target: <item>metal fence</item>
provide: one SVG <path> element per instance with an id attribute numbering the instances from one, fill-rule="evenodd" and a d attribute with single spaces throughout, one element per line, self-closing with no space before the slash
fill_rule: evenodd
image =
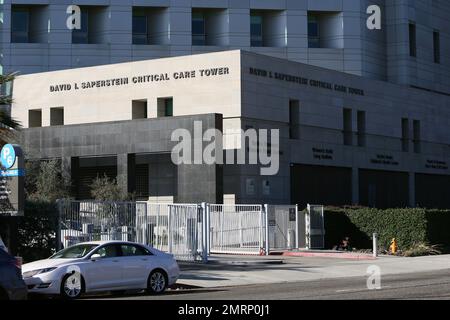
<path id="1" fill-rule="evenodd" d="M 206 262 L 208 253 L 252 254 L 267 254 L 272 250 L 292 249 L 304 247 L 311 248 L 322 248 L 324 244 L 323 206 L 308 206 L 307 211 L 298 211 L 297 206 L 251 205 L 196 204 L 156 204 L 145 202 L 108 202 L 61 200 L 59 204 L 59 219 L 57 236 L 58 249 L 70 246 L 80 242 L 118 240 L 136 242 L 152 246 L 157 249 L 174 254 L 177 260 Z"/>
<path id="2" fill-rule="evenodd" d="M 212 204 L 209 205 L 210 243 L 210 252 L 213 253 L 259 254 L 262 249 L 265 249 L 266 225 L 265 217 L 262 205 L 234 205 Z"/>
<path id="3" fill-rule="evenodd" d="M 325 234 L 324 223 L 324 210 L 323 206 L 319 205 L 311 205 L 307 204 L 307 213 L 305 217 L 306 241 L 306 249 L 320 249 L 324 248 L 325 244 L 324 238 Z"/>
<path id="4" fill-rule="evenodd" d="M 297 205 L 267 205 L 265 206 L 268 217 L 269 250 L 278 250 L 299 248 L 301 243 L 302 243 L 301 238 L 305 236 L 305 230 L 301 228 L 302 224 L 300 222 L 302 217 L 304 220 L 304 213 L 298 211 Z"/>
<path id="5" fill-rule="evenodd" d="M 152 246 L 162 251 L 172 253 L 179 260 L 192 261 L 205 260 L 207 256 L 207 248 L 205 226 L 205 212 L 198 204 L 152 204 L 144 202 L 106 202 L 84 201 L 59 201 L 59 208 L 60 212 L 57 236 L 59 248 L 73 245 L 80 242 L 93 241 L 105 241 L 116 240 L 136 242 Z"/>

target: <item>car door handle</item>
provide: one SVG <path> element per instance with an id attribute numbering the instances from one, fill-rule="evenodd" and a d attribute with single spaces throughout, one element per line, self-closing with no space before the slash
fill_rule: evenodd
<path id="1" fill-rule="evenodd" d="M 140 259 L 143 261 L 148 261 L 148 259 L 144 258 Z"/>
<path id="2" fill-rule="evenodd" d="M 114 260 L 111 262 L 119 262 L 119 260 Z"/>

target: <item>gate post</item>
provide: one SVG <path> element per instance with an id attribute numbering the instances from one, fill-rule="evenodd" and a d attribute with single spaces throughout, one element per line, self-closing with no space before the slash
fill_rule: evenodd
<path id="1" fill-rule="evenodd" d="M 169 205 L 168 206 L 168 225 L 167 229 L 168 237 L 168 252 L 171 253 L 172 253 L 172 237 L 171 218 L 173 206 Z"/>
<path id="2" fill-rule="evenodd" d="M 62 205 L 62 201 L 63 200 L 59 199 L 56 201 L 57 205 L 57 214 L 56 221 L 57 225 L 56 242 L 56 252 L 60 251 L 62 249 L 61 246 L 61 217 Z"/>
<path id="3" fill-rule="evenodd" d="M 305 238 L 306 249 L 309 250 L 310 248 L 311 242 L 311 238 L 310 231 L 311 233 L 310 220 L 310 206 L 311 205 L 307 204 L 307 210 L 305 216 L 305 234 L 306 240 Z"/>
<path id="4" fill-rule="evenodd" d="M 207 204 L 204 202 L 201 203 L 202 217 L 202 263 L 206 263 L 208 259 L 207 236 L 208 238 L 207 231 Z"/>
<path id="5" fill-rule="evenodd" d="M 295 236 L 295 245 L 296 249 L 299 249 L 299 217 L 298 208 L 298 204 L 296 204 L 295 209 L 295 216 L 296 224 L 295 229 L 296 227 Z"/>
<path id="6" fill-rule="evenodd" d="M 264 228 L 265 236 L 265 255 L 268 257 L 270 248 L 269 247 L 269 227 L 268 210 L 268 206 L 266 203 L 263 207 L 262 213 L 265 223 L 265 230 Z"/>
<path id="7" fill-rule="evenodd" d="M 206 203 L 206 231 L 207 249 L 207 255 L 210 256 L 211 239 L 211 235 L 210 218 L 210 204 L 208 203 Z"/>

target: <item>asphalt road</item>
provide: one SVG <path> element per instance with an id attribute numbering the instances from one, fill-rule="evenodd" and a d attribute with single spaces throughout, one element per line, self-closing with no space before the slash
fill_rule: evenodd
<path id="1" fill-rule="evenodd" d="M 297 300 L 316 300 L 325 299 L 329 300 L 356 299 L 437 299 L 450 300 L 450 270 L 430 273 L 418 273 L 384 276 L 381 280 L 381 290 L 367 290 L 366 277 L 347 278 L 289 283 L 256 285 L 202 289 L 170 291 L 161 296 L 151 296 L 143 294 L 128 295 L 116 298 L 109 296 L 105 296 L 100 299 L 141 300 L 188 300 L 192 299 L 205 300 L 286 300 L 290 299 Z"/>

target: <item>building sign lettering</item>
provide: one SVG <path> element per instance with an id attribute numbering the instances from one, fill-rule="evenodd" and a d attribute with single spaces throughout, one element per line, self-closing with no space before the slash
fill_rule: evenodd
<path id="1" fill-rule="evenodd" d="M 399 164 L 399 162 L 395 160 L 393 156 L 391 155 L 381 154 L 377 154 L 375 158 L 374 158 L 369 161 L 373 164 L 378 164 L 389 165 L 398 166 Z"/>
<path id="2" fill-rule="evenodd" d="M 250 68 L 249 70 L 251 75 L 262 77 L 272 78 L 278 80 L 289 82 L 297 83 L 303 85 L 325 89 L 332 91 L 335 91 L 353 95 L 357 95 L 364 96 L 365 94 L 364 90 L 356 88 L 350 87 L 345 86 L 341 84 L 335 84 L 328 82 L 315 79 L 310 79 L 303 77 L 286 74 L 255 68 Z"/>
<path id="3" fill-rule="evenodd" d="M 117 78 L 88 81 L 84 81 L 77 83 L 70 83 L 50 85 L 49 90 L 51 92 L 63 92 L 96 88 L 100 88 L 124 86 L 131 84 L 135 85 L 144 83 L 163 82 L 174 80 L 190 79 L 197 78 L 209 78 L 218 76 L 222 76 L 230 74 L 230 69 L 227 67 L 220 67 L 216 68 L 212 68 L 195 70 L 182 71 L 170 73 L 164 73 L 141 75 L 134 75 L 136 76 Z"/>
<path id="4" fill-rule="evenodd" d="M 448 165 L 446 162 L 437 160 L 432 160 L 428 159 L 427 161 L 426 159 L 426 163 L 425 167 L 428 169 L 433 169 L 448 170 Z"/>
<path id="5" fill-rule="evenodd" d="M 323 160 L 333 160 L 333 156 L 334 152 L 332 149 L 312 148 L 313 155 L 314 159 Z"/>

